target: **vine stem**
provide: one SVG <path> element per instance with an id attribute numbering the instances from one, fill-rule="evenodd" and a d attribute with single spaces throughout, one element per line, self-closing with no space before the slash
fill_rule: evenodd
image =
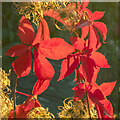
<path id="1" fill-rule="evenodd" d="M 90 120 L 92 120 L 90 110 L 88 98 L 88 94 L 86 88 L 86 84 L 85 86 L 85 90 L 87 102 L 87 106 L 89 114 L 89 116 Z M 75 32 L 75 36 L 78 37 L 79 37 L 79 29 L 77 29 L 73 32 Z M 80 82 L 79 73 L 78 68 L 79 67 L 76 68 L 77 72 L 77 78 L 80 84 Z M 83 81 L 85 84 L 85 80 L 83 76 Z M 76 33 L 77 33 L 77 34 L 76 35 Z M 82 60 L 81 61 L 82 63 Z"/>
<path id="2" fill-rule="evenodd" d="M 30 96 L 27 94 L 22 92 L 16 91 L 16 93 L 27 96 Z"/>
<path id="3" fill-rule="evenodd" d="M 90 110 L 88 98 L 88 94 L 86 88 L 86 84 L 85 86 L 85 90 L 87 102 L 87 106 L 89 115 L 90 120 L 92 120 Z M 79 72 L 78 71 L 78 67 L 76 68 L 77 72 L 77 78 L 80 84 Z M 84 84 L 85 82 L 84 77 L 83 79 Z"/>
<path id="4" fill-rule="evenodd" d="M 14 117 L 16 120 L 16 94 L 17 82 L 17 77 L 15 80 L 14 93 Z"/>
<path id="5" fill-rule="evenodd" d="M 87 90 L 86 89 L 86 84 L 85 86 L 85 90 L 87 102 L 87 106 L 89 115 L 90 120 L 92 120 L 91 114 L 90 111 L 89 103 Z"/>

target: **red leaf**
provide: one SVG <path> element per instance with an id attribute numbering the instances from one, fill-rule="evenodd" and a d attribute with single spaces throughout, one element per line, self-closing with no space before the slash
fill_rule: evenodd
<path id="1" fill-rule="evenodd" d="M 82 51 L 84 49 L 85 45 L 85 41 L 82 39 L 78 37 L 70 37 L 71 42 L 76 49 Z"/>
<path id="2" fill-rule="evenodd" d="M 41 19 L 42 27 L 43 27 L 42 30 L 44 40 L 46 40 L 50 39 L 50 35 L 48 25 L 46 21 L 44 20 L 46 19 Z"/>
<path id="3" fill-rule="evenodd" d="M 35 104 L 35 101 L 36 100 L 32 99 L 25 104 L 24 105 L 23 107 L 24 111 L 28 111 L 32 109 L 33 108 Z"/>
<path id="4" fill-rule="evenodd" d="M 31 70 L 31 51 L 29 50 L 27 51 L 15 60 L 12 64 L 13 69 L 17 75 L 17 78 L 23 77 L 27 75 L 28 75 Z"/>
<path id="5" fill-rule="evenodd" d="M 27 115 L 32 108 L 36 107 L 40 107 L 40 104 L 38 100 L 32 97 L 34 96 L 30 95 L 29 96 L 24 103 L 17 106 L 16 109 L 16 118 L 21 119 L 19 118 L 23 118 L 26 119 L 27 117 Z M 8 120 L 12 120 L 10 119 L 14 118 L 14 109 L 10 112 Z"/>
<path id="6" fill-rule="evenodd" d="M 92 20 L 97 20 L 103 17 L 104 13 L 105 12 L 96 11 L 94 12 L 93 12 L 90 18 Z"/>
<path id="7" fill-rule="evenodd" d="M 23 111 L 22 106 L 23 104 L 19 105 L 16 107 L 16 118 L 20 118 L 18 119 L 23 118 L 25 118 L 23 119 L 27 118 L 27 115 L 29 111 Z M 14 110 L 14 109 L 10 111 L 12 112 L 10 112 L 8 120 L 14 120 Z"/>
<path id="8" fill-rule="evenodd" d="M 92 84 L 92 85 L 97 85 L 95 84 L 99 70 L 101 69 L 99 67 L 95 67 L 94 65 L 93 66 L 85 66 L 83 62 L 83 65 L 81 64 L 78 70 L 79 70 L 79 73 L 80 73 L 85 76 L 84 76 L 87 82 L 89 82 L 90 84 Z M 87 71 L 88 69 L 92 71 Z M 91 61 L 91 60 L 90 60 Z M 91 62 L 90 63 L 91 63 Z M 92 63 L 93 64 L 93 63 Z M 88 64 L 89 65 L 89 64 Z M 86 70 L 85 70 L 86 69 Z"/>
<path id="9" fill-rule="evenodd" d="M 97 105 L 96 104 L 96 108 L 98 115 L 98 119 L 103 118 L 104 118 L 104 110 L 101 106 Z"/>
<path id="10" fill-rule="evenodd" d="M 38 79 L 42 80 L 51 79 L 54 75 L 55 72 L 52 66 L 49 62 L 44 56 L 39 53 L 37 52 L 39 51 L 34 50 L 34 60 L 35 64 L 34 62 L 35 68 L 35 72 Z"/>
<path id="11" fill-rule="evenodd" d="M 103 40 L 103 42 L 105 43 L 107 42 L 104 42 L 106 39 L 107 32 L 107 28 L 105 24 L 101 22 L 95 22 L 94 21 L 93 26 L 95 26 L 102 36 Z"/>
<path id="12" fill-rule="evenodd" d="M 107 115 L 111 118 L 113 118 L 113 109 L 112 105 L 109 100 L 105 99 L 100 101 L 99 102 L 104 109 L 104 111 L 106 114 Z"/>
<path id="13" fill-rule="evenodd" d="M 34 40 L 34 36 L 35 36 L 34 30 L 31 24 L 26 17 L 22 16 L 20 20 L 19 26 L 18 27 L 18 32 L 19 30 L 18 35 L 23 43 L 28 44 L 32 44 L 33 40 Z"/>
<path id="14" fill-rule="evenodd" d="M 46 40 L 50 39 L 50 35 L 48 25 L 46 21 L 44 20 L 46 19 L 41 19 L 40 25 L 39 26 L 38 31 L 32 45 L 34 45 L 38 43 L 40 43 L 44 40 Z"/>
<path id="15" fill-rule="evenodd" d="M 108 115 L 104 115 L 104 119 L 107 120 L 111 120 L 111 119 Z M 113 118 L 112 120 L 114 120 Z"/>
<path id="16" fill-rule="evenodd" d="M 109 64 L 108 64 L 106 59 L 104 55 L 98 52 L 93 52 L 95 53 L 91 55 L 90 58 L 93 59 L 96 65 L 101 68 L 110 68 Z"/>
<path id="17" fill-rule="evenodd" d="M 24 103 L 17 106 L 16 109 L 16 118 L 20 118 L 18 119 L 23 118 L 25 118 L 23 119 L 27 118 L 27 115 L 29 111 L 24 111 L 25 105 L 28 104 L 30 99 L 31 99 L 32 95 L 29 95 L 29 96 Z M 11 118 L 14 118 L 14 110 L 14 109 L 10 111 L 12 112 L 10 112 L 8 120 L 11 120 Z"/>
<path id="18" fill-rule="evenodd" d="M 26 99 L 25 103 L 22 104 L 22 108 L 24 112 L 27 111 L 29 112 L 32 108 L 36 107 L 40 107 L 41 106 L 38 100 L 36 99 L 38 98 L 34 98 L 32 95 L 28 95 L 30 96 Z"/>
<path id="19" fill-rule="evenodd" d="M 95 85 L 98 74 L 98 73 L 100 69 L 99 67 L 94 67 L 94 71 L 93 76 L 91 82 L 91 84 Z"/>
<path id="20" fill-rule="evenodd" d="M 89 0 L 85 0 L 83 3 L 81 0 L 82 8 L 86 8 L 88 6 L 89 2 Z"/>
<path id="21" fill-rule="evenodd" d="M 38 79 L 33 88 L 33 92 L 32 92 L 34 97 L 34 95 L 38 95 L 45 91 L 48 87 L 50 83 L 50 79 L 44 80 L 40 80 Z"/>
<path id="22" fill-rule="evenodd" d="M 80 58 L 75 54 L 71 54 L 73 55 L 70 55 L 62 61 L 60 73 L 60 76 L 58 80 L 57 81 L 61 80 L 70 75 L 78 66 L 80 62 Z"/>
<path id="23" fill-rule="evenodd" d="M 81 59 L 81 63 L 79 71 L 85 78 L 87 82 L 91 83 L 95 82 L 95 77 L 97 73 L 97 70 L 95 70 L 96 68 L 95 69 L 95 64 L 93 60 L 92 59 L 88 57 L 82 56 Z M 94 74 L 95 74 L 95 75 L 94 76 Z"/>
<path id="24" fill-rule="evenodd" d="M 68 56 L 70 53 L 74 52 L 74 47 L 69 44 L 68 43 L 63 40 L 65 39 L 59 38 L 51 38 L 53 39 L 46 40 L 42 42 L 41 43 L 38 50 L 40 51 L 40 53 L 44 55 L 44 56 L 48 58 L 57 60 L 62 59 Z"/>
<path id="25" fill-rule="evenodd" d="M 101 91 L 100 92 L 99 88 L 89 84 L 86 84 L 86 89 L 90 99 L 93 101 L 91 102 L 95 102 L 94 103 L 99 105 L 100 100 L 104 100 L 105 98 L 105 97 Z"/>
<path id="26" fill-rule="evenodd" d="M 92 12 L 87 8 L 83 8 L 82 11 L 87 12 L 89 19 L 92 14 Z"/>
<path id="27" fill-rule="evenodd" d="M 74 44 L 77 40 L 79 37 L 72 37 L 71 35 L 70 40 L 71 44 Z"/>
<path id="28" fill-rule="evenodd" d="M 77 86 L 72 89 L 73 90 L 75 91 L 75 94 L 74 97 L 75 95 L 74 99 L 75 101 L 79 100 L 83 98 L 85 93 L 85 88 L 84 83 L 79 83 Z"/>
<path id="29" fill-rule="evenodd" d="M 59 17 L 59 13 L 51 9 L 46 11 L 42 14 L 45 16 L 48 16 L 53 18 L 62 23 L 63 25 L 64 23 L 64 22 L 60 16 Z"/>
<path id="30" fill-rule="evenodd" d="M 86 89 L 89 97 L 93 102 L 99 106 L 101 107 L 99 108 L 104 110 L 104 114 L 105 113 L 111 117 L 113 116 L 113 108 L 110 102 L 109 103 L 109 99 L 108 101 L 104 95 L 104 93 L 98 88 L 100 87 L 96 87 L 92 85 L 86 84 Z"/>
<path id="31" fill-rule="evenodd" d="M 29 46 L 22 44 L 18 44 L 20 45 L 16 45 L 8 49 L 6 53 L 5 54 L 5 55 L 13 57 L 19 56 L 26 52 L 29 48 Z"/>
<path id="32" fill-rule="evenodd" d="M 88 44 L 88 48 L 92 50 L 92 51 L 96 51 L 97 48 L 99 44 L 100 39 L 99 41 L 99 36 L 96 30 L 93 26 L 90 26 L 89 33 Z"/>
<path id="33" fill-rule="evenodd" d="M 102 83 L 99 87 L 99 88 L 104 94 L 106 96 L 110 95 L 114 88 L 117 81 L 114 82 L 104 83 Z"/>
<path id="34" fill-rule="evenodd" d="M 87 37 L 85 36 L 87 36 L 89 31 L 89 27 L 87 25 L 86 27 L 82 27 L 82 31 L 81 38 L 83 39 Z"/>

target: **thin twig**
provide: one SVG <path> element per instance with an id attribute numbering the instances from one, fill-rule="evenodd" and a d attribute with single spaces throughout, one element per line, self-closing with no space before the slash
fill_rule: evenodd
<path id="1" fill-rule="evenodd" d="M 19 91 L 16 91 L 16 93 L 27 96 L 31 96 L 27 94 Z"/>
<path id="2" fill-rule="evenodd" d="M 86 88 L 86 84 L 85 86 L 85 90 L 87 102 L 87 106 L 89 114 L 89 116 L 90 120 L 92 120 L 90 110 L 89 104 L 88 95 Z M 84 76 L 82 80 L 84 83 L 85 85 L 85 80 Z M 82 63 L 82 60 L 81 61 Z"/>
<path id="3" fill-rule="evenodd" d="M 88 96 L 86 88 L 86 84 L 85 86 L 86 95 L 87 101 L 87 109 L 88 107 L 89 116 L 90 120 L 92 120 L 90 112 L 89 101 L 88 100 Z M 78 67 L 76 68 L 77 72 L 77 78 L 80 84 L 80 80 L 79 75 Z M 75 33 L 76 32 L 77 33 L 76 35 L 78 38 L 79 34 L 79 29 L 76 29 Z M 83 81 L 85 84 L 85 80 L 83 76 Z M 82 62 L 82 61 L 81 60 L 81 62 Z"/>
<path id="4" fill-rule="evenodd" d="M 16 94 L 17 82 L 17 77 L 15 81 L 14 92 L 14 118 L 16 118 Z"/>
<path id="5" fill-rule="evenodd" d="M 87 102 L 87 106 L 89 114 L 89 116 L 90 120 L 92 120 L 90 110 L 89 104 L 88 95 L 86 88 L 86 84 L 85 87 L 85 89 Z"/>

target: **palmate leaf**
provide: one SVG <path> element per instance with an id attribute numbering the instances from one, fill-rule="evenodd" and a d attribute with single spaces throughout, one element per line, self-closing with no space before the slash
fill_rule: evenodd
<path id="1" fill-rule="evenodd" d="M 90 19 L 94 21 L 94 20 L 98 20 L 102 18 L 104 16 L 104 12 L 98 11 L 94 11 L 96 12 L 93 12 L 90 18 Z"/>
<path id="2" fill-rule="evenodd" d="M 43 40 L 45 41 L 41 42 L 40 47 L 39 45 L 38 52 L 39 50 L 41 54 L 50 59 L 52 59 L 57 60 L 62 59 L 66 57 L 71 53 L 75 51 L 73 50 L 75 50 L 73 46 L 72 46 L 66 42 L 65 43 L 64 39 L 60 38 L 50 38 L 52 39 Z"/>
<path id="3" fill-rule="evenodd" d="M 78 66 L 81 61 L 79 72 L 79 73 L 83 75 L 87 81 L 87 82 L 92 83 L 94 83 L 96 80 L 97 75 L 99 71 L 99 68 L 108 68 L 110 67 L 104 55 L 98 52 L 95 51 L 102 45 L 98 45 L 97 49 L 96 46 L 97 45 L 93 43 L 95 42 L 91 40 L 91 42 L 87 41 L 86 42 L 82 39 L 78 37 L 70 37 L 71 43 L 73 44 L 74 48 L 78 50 L 79 51 L 81 51 L 70 55 L 64 59 L 61 65 L 60 76 L 58 80 L 58 81 L 63 79 L 72 73 Z M 92 38 L 94 38 L 94 34 L 90 33 L 91 36 L 92 34 Z M 87 45 L 88 43 L 88 47 Z M 96 41 L 97 43 L 97 40 Z"/>
<path id="4" fill-rule="evenodd" d="M 29 112 L 31 110 L 35 107 L 40 107 L 41 106 L 38 100 L 32 97 L 34 96 L 31 95 L 30 94 L 24 103 L 17 106 L 16 109 L 16 118 L 18 119 L 25 118 L 23 119 L 27 118 L 27 115 Z M 8 120 L 10 120 L 14 118 L 14 109 L 10 112 Z"/>
<path id="5" fill-rule="evenodd" d="M 16 45 L 7 50 L 7 53 L 6 51 L 5 55 L 13 57 L 19 56 L 26 52 L 29 48 L 30 47 L 23 44 L 18 44 L 20 45 Z"/>
<path id="6" fill-rule="evenodd" d="M 40 80 L 38 79 L 33 88 L 33 92 L 32 90 L 33 95 L 38 95 L 45 91 L 48 87 L 50 83 L 50 79 L 42 80 Z"/>
<path id="7" fill-rule="evenodd" d="M 97 22 L 94 20 L 98 20 L 102 18 L 104 14 L 104 12 L 98 11 L 92 12 L 94 13 L 90 12 L 90 10 L 88 9 L 84 10 L 86 9 L 82 10 L 86 13 L 87 11 L 86 19 L 83 20 L 82 18 L 79 22 L 79 23 L 75 25 L 75 28 L 80 28 L 82 29 L 82 33 L 81 38 L 84 38 L 82 39 L 86 38 L 86 37 L 89 33 L 89 45 L 91 49 L 94 42 L 94 45 L 96 45 L 96 48 L 99 43 L 100 42 L 99 37 L 97 30 L 99 31 L 102 37 L 103 38 L 103 43 L 107 43 L 105 42 L 104 42 L 106 39 L 107 32 L 107 28 L 105 24 L 101 22 Z M 87 19 L 88 18 L 90 19 Z"/>
<path id="8" fill-rule="evenodd" d="M 51 79 L 54 75 L 55 72 L 54 69 L 47 59 L 42 55 L 40 54 L 35 50 L 34 51 L 34 58 L 35 72 L 38 79 L 42 80 Z"/>
<path id="9" fill-rule="evenodd" d="M 35 69 L 32 69 L 35 71 L 36 75 L 40 80 L 51 79 L 54 75 L 54 70 L 52 66 L 49 62 L 45 57 L 47 57 L 51 59 L 55 59 L 56 60 L 65 58 L 68 55 L 74 51 L 74 48 L 62 39 L 60 38 L 54 38 L 50 39 L 50 35 L 48 26 L 46 21 L 44 20 L 46 19 L 41 19 L 41 20 L 35 39 L 34 36 L 34 30 L 32 27 L 32 26 L 28 20 L 23 16 L 22 16 L 19 23 L 18 32 L 19 30 L 18 34 L 20 38 L 22 43 L 29 44 L 29 47 L 28 45 L 20 44 L 12 47 L 4 54 L 12 57 L 19 56 L 16 60 L 12 63 L 13 69 L 16 73 L 18 78 L 28 75 L 31 69 L 31 48 L 33 48 L 34 50 L 35 58 L 34 56 L 35 60 L 34 65 Z M 37 50 L 37 51 L 35 50 L 34 48 L 38 49 Z M 45 75 L 46 77 L 43 76 Z"/>
<path id="10" fill-rule="evenodd" d="M 60 73 L 60 77 L 59 77 L 58 81 L 63 79 L 71 74 L 78 66 L 80 62 L 80 57 L 75 54 L 73 54 L 69 56 L 62 61 L 61 69 Z"/>
<path id="11" fill-rule="evenodd" d="M 113 118 L 113 109 L 112 105 L 109 100 L 107 100 L 106 96 L 111 94 L 112 91 L 115 86 L 116 82 L 116 81 L 114 82 L 104 83 L 99 86 L 97 84 L 95 85 L 90 84 L 86 83 L 80 83 L 75 87 L 72 89 L 75 91 L 75 95 L 74 100 L 78 100 L 82 98 L 84 95 L 85 88 L 86 88 L 89 99 L 91 102 L 89 104 L 91 107 L 92 105 L 90 104 L 94 103 L 96 106 L 96 108 L 98 112 L 98 118 L 104 118 L 104 113 L 110 117 L 111 118 Z M 108 88 L 106 87 L 109 86 Z"/>
<path id="12" fill-rule="evenodd" d="M 34 30 L 31 24 L 28 19 L 25 18 L 27 17 L 22 16 L 19 23 L 18 30 L 18 35 L 22 43 L 28 44 L 32 44 L 33 41 L 35 36 Z"/>
<path id="13" fill-rule="evenodd" d="M 16 59 L 12 64 L 13 69 L 17 75 L 17 78 L 23 77 L 29 74 L 31 70 L 31 51 L 29 51 L 31 50 L 27 51 Z"/>

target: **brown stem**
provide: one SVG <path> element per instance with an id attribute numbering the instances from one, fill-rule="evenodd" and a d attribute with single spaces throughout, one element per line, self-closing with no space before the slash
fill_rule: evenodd
<path id="1" fill-rule="evenodd" d="M 74 35 L 73 36 L 75 37 L 79 37 L 79 29 L 75 29 L 74 31 Z"/>
<path id="2" fill-rule="evenodd" d="M 89 114 L 89 116 L 90 120 L 92 120 L 90 112 L 90 110 L 88 98 L 88 94 L 86 88 L 86 84 L 85 86 L 86 95 L 87 101 L 87 106 Z M 79 72 L 78 71 L 78 67 L 76 68 L 77 72 L 77 78 L 80 84 Z M 77 33 L 75 36 L 79 37 L 79 29 L 77 29 L 76 28 L 75 33 Z M 85 80 L 83 76 L 83 81 L 85 84 Z M 83 100 L 84 102 L 84 97 Z"/>
<path id="3" fill-rule="evenodd" d="M 89 103 L 88 98 L 88 94 L 86 88 L 86 84 L 85 86 L 85 90 L 87 102 L 87 106 L 89 115 L 90 120 L 92 120 L 91 114 L 90 111 Z M 76 68 L 77 72 L 77 78 L 80 84 L 80 80 L 78 71 L 78 67 Z M 84 77 L 83 79 L 84 84 L 85 82 Z M 84 101 L 84 98 L 81 100 Z"/>
<path id="4" fill-rule="evenodd" d="M 80 84 L 79 72 L 78 71 L 78 67 L 76 68 L 77 72 L 77 79 L 79 82 Z"/>
<path id="5" fill-rule="evenodd" d="M 87 102 L 87 106 L 89 115 L 90 120 L 92 120 L 91 114 L 90 111 L 89 103 L 87 90 L 86 89 L 86 84 L 85 86 L 85 90 Z"/>
<path id="6" fill-rule="evenodd" d="M 89 103 L 87 90 L 86 89 L 86 84 L 85 86 L 85 90 L 87 102 L 87 106 L 89 114 L 90 120 L 92 120 L 91 114 L 90 111 Z M 83 81 L 85 84 L 85 78 L 83 76 Z M 82 63 L 82 60 L 81 61 Z"/>
<path id="7" fill-rule="evenodd" d="M 17 81 L 17 77 L 15 80 L 14 93 L 14 118 L 16 118 L 16 93 Z"/>

